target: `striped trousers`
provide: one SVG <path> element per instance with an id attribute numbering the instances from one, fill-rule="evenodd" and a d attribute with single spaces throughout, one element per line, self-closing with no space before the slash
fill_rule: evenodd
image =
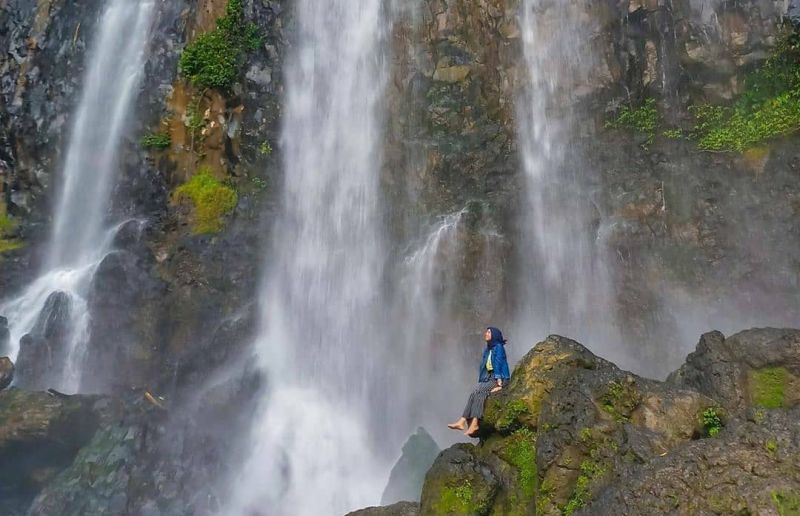
<path id="1" fill-rule="evenodd" d="M 468 419 L 475 418 L 482 418 L 484 409 L 485 402 L 493 388 L 497 386 L 497 383 L 493 376 L 487 381 L 479 383 L 470 395 L 463 413 L 463 417 Z"/>

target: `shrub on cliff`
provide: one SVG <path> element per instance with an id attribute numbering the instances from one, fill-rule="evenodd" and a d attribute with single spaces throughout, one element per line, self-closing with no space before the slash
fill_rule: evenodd
<path id="1" fill-rule="evenodd" d="M 215 29 L 199 37 L 185 48 L 180 58 L 180 71 L 194 85 L 207 88 L 229 89 L 235 82 L 247 51 L 257 48 L 260 43 L 257 27 L 253 24 L 245 21 L 242 8 L 242 0 L 229 0 L 225 15 L 218 20 Z"/>

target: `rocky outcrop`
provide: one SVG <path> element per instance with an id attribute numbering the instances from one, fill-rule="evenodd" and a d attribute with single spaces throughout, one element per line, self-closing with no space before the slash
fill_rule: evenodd
<path id="1" fill-rule="evenodd" d="M 20 339 L 20 349 L 17 361 L 17 383 L 22 388 L 33 390 L 39 389 L 43 390 L 51 387 L 62 378 L 69 350 L 69 340 L 72 330 L 70 326 L 71 320 L 72 300 L 67 293 L 58 291 L 51 294 L 47 299 L 32 330 Z"/>
<path id="2" fill-rule="evenodd" d="M 426 475 L 418 513 L 428 515 L 550 514 L 739 513 L 769 513 L 797 505 L 800 482 L 799 411 L 792 406 L 799 387 L 792 380 L 800 347 L 797 330 L 760 329 L 743 332 L 726 339 L 717 332 L 704 335 L 685 365 L 666 382 L 648 380 L 621 370 L 572 340 L 553 335 L 537 345 L 517 364 L 508 387 L 488 400 L 479 445 L 458 444 L 442 452 Z M 773 369 L 760 380 L 752 380 L 765 367 L 786 369 L 777 383 Z M 363 514 L 384 514 L 371 509 Z M 780 396 L 770 389 L 780 388 Z"/>
<path id="3" fill-rule="evenodd" d="M 0 484 L 0 511 L 4 514 L 21 514 L 26 511 L 36 493 L 62 470 L 70 464 L 80 449 L 89 442 L 110 408 L 108 400 L 84 396 L 65 396 L 54 394 L 29 392 L 12 389 L 0 392 Z"/>
<path id="4" fill-rule="evenodd" d="M 0 356 L 8 352 L 9 343 L 10 337 L 10 331 L 8 327 L 8 323 L 7 318 L 0 316 Z"/>
<path id="5" fill-rule="evenodd" d="M 347 516 L 419 516 L 419 504 L 410 502 L 400 502 L 389 506 L 381 507 L 374 507 L 363 509 L 349 513 Z"/>
<path id="6" fill-rule="evenodd" d="M 430 435 L 424 428 L 420 427 L 409 438 L 403 446 L 400 458 L 391 471 L 388 483 L 381 499 L 381 504 L 388 505 L 403 501 L 418 501 L 420 496 L 425 475 L 440 451 L 439 447 Z"/>
<path id="7" fill-rule="evenodd" d="M 2 357 L 0 360 L 0 391 L 6 388 L 12 383 L 14 376 L 15 369 L 14 365 L 11 360 L 7 357 Z"/>

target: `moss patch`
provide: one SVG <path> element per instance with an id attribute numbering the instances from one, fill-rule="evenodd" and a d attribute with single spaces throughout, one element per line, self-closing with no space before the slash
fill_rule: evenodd
<path id="1" fill-rule="evenodd" d="M 784 393 L 787 376 L 787 372 L 785 368 L 781 367 L 770 367 L 751 371 L 749 375 L 749 382 L 751 398 L 753 404 L 759 407 L 770 409 L 783 407 L 784 403 Z"/>
<path id="2" fill-rule="evenodd" d="M 621 422 L 629 421 L 632 413 L 641 401 L 641 396 L 638 392 L 634 384 L 626 382 L 621 382 L 613 381 L 608 384 L 606 389 L 600 398 L 600 402 L 602 410 L 612 416 L 616 421 Z"/>
<path id="3" fill-rule="evenodd" d="M 185 48 L 180 58 L 180 72 L 196 86 L 207 88 L 229 89 L 237 79 L 247 51 L 257 48 L 261 43 L 257 27 L 253 24 L 244 21 L 242 0 L 229 0 L 225 15 L 218 20 L 216 28 L 212 31 L 202 35 Z"/>
<path id="4" fill-rule="evenodd" d="M 530 429 L 524 428 L 514 432 L 508 439 L 500 455 L 506 462 L 513 466 L 517 473 L 517 477 L 520 494 L 526 501 L 532 499 L 535 495 L 537 484 L 536 447 L 536 442 L 535 435 Z"/>
<path id="5" fill-rule="evenodd" d="M 153 148 L 162 150 L 168 148 L 171 144 L 171 138 L 169 134 L 163 133 L 150 133 L 152 134 L 145 135 L 140 141 L 141 146 L 145 148 Z"/>
<path id="6" fill-rule="evenodd" d="M 800 515 L 800 493 L 792 492 L 776 491 L 771 494 L 773 502 L 780 516 L 795 516 Z"/>
<path id="7" fill-rule="evenodd" d="M 496 430 L 500 432 L 510 432 L 522 426 L 524 417 L 529 415 L 530 411 L 525 401 L 519 399 L 515 399 L 501 407 L 498 414 L 494 425 Z"/>
<path id="8" fill-rule="evenodd" d="M 0 254 L 18 249 L 25 245 L 22 241 L 11 236 L 17 227 L 17 223 L 6 214 L 1 212 L 0 213 Z"/>
<path id="9" fill-rule="evenodd" d="M 724 426 L 716 408 L 710 407 L 703 412 L 701 416 L 703 427 L 707 436 L 712 437 L 716 437 Z"/>
<path id="10" fill-rule="evenodd" d="M 438 500 L 433 506 L 434 514 L 439 515 L 455 515 L 478 514 L 484 514 L 490 509 L 490 500 L 483 496 L 477 490 L 473 488 L 472 482 L 468 479 L 464 479 L 458 482 L 444 486 L 440 492 Z"/>
<path id="11" fill-rule="evenodd" d="M 212 176 L 209 170 L 201 169 L 199 173 L 192 177 L 190 181 L 176 189 L 175 196 L 179 199 L 187 198 L 192 202 L 194 223 L 193 229 L 196 234 L 215 233 L 220 231 L 224 226 L 224 216 L 230 213 L 237 206 L 238 196 L 234 189 L 224 184 Z"/>

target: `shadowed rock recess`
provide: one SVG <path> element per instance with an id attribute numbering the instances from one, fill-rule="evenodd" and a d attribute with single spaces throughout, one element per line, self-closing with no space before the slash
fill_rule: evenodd
<path id="1" fill-rule="evenodd" d="M 800 503 L 800 331 L 788 329 L 752 329 L 727 338 L 717 331 L 705 334 L 684 365 L 664 382 L 649 380 L 619 369 L 571 339 L 552 335 L 529 351 L 515 368 L 508 388 L 488 400 L 484 430 L 478 445 L 458 444 L 442 452 L 426 475 L 419 504 L 409 502 L 358 511 L 350 515 L 405 515 L 651 514 L 798 514 Z"/>

